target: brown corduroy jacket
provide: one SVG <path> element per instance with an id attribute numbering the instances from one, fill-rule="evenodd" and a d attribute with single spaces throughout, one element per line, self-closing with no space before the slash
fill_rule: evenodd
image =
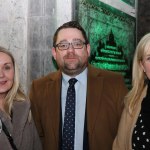
<path id="1" fill-rule="evenodd" d="M 112 144 L 117 132 L 118 125 L 122 111 L 123 107 L 123 100 L 125 95 L 128 91 L 124 83 L 122 76 L 116 73 L 94 68 L 90 65 L 88 65 L 88 69 L 87 92 L 87 106 L 86 110 L 87 116 L 87 122 L 88 142 L 90 150 L 112 150 Z M 42 78 L 33 81 L 30 92 L 30 97 L 32 105 L 31 109 L 32 109 L 33 114 L 37 128 L 43 144 L 44 150 L 58 150 L 59 146 L 60 132 L 59 134 L 60 124 L 60 118 L 61 111 L 60 113 L 61 91 L 61 73 L 58 69 L 58 71 L 50 74 Z"/>

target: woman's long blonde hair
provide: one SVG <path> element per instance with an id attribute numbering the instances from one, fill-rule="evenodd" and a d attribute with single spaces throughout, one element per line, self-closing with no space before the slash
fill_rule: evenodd
<path id="1" fill-rule="evenodd" d="M 137 46 L 135 51 L 133 63 L 132 76 L 132 88 L 128 94 L 127 95 L 125 99 L 125 103 L 126 102 L 130 112 L 131 114 L 133 110 L 135 105 L 139 99 L 140 95 L 141 96 L 143 89 L 148 85 L 146 84 L 145 83 L 145 79 L 147 79 L 147 78 L 142 68 L 141 63 L 144 57 L 148 52 L 149 50 L 150 52 L 150 33 L 149 33 L 144 36 L 143 37 L 139 42 Z"/>
<path id="2" fill-rule="evenodd" d="M 13 102 L 13 101 L 17 100 L 15 101 L 22 101 L 26 100 L 26 96 L 25 95 L 21 89 L 19 78 L 19 74 L 18 70 L 17 65 L 13 56 L 8 50 L 3 47 L 0 47 L 0 52 L 2 52 L 8 55 L 8 57 L 9 55 L 12 61 L 14 66 L 14 70 L 15 74 L 14 75 L 14 79 L 13 84 L 11 88 L 8 92 L 5 98 L 5 103 L 4 108 L 7 114 L 10 115 L 11 113 Z"/>

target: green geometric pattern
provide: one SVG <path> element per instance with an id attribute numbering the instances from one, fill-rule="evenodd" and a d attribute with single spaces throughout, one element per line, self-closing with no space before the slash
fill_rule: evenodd
<path id="1" fill-rule="evenodd" d="M 78 14 L 77 15 L 77 19 L 82 26 L 83 26 L 87 33 L 91 46 L 91 54 L 90 63 L 96 67 L 114 71 L 120 72 L 124 75 L 127 85 L 130 86 L 131 76 L 131 69 L 133 56 L 135 48 L 135 26 L 136 26 L 135 22 L 136 22 L 135 18 L 117 9 L 103 3 L 98 0 L 78 0 L 77 10 Z"/>
<path id="2" fill-rule="evenodd" d="M 127 4 L 132 5 L 130 6 L 135 7 L 135 0 L 121 0 Z"/>

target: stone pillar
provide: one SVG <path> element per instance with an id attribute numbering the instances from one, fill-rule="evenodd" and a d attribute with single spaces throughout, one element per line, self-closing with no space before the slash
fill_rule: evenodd
<path id="1" fill-rule="evenodd" d="M 72 17 L 72 0 L 30 0 L 29 3 L 29 7 L 28 28 L 28 84 L 29 82 L 28 86 L 29 88 L 32 81 L 32 80 L 43 76 L 51 72 L 56 70 L 53 64 L 52 59 L 51 49 L 52 47 L 52 41 L 53 35 L 58 26 L 67 21 L 70 21 Z"/>
<path id="2" fill-rule="evenodd" d="M 23 88 L 25 91 L 26 93 L 27 81 L 27 8 L 28 5 L 27 0 L 0 0 L 0 41 L 0 45 L 10 50 L 14 56 L 17 62 L 19 70 L 20 70 L 20 76 L 21 84 Z"/>

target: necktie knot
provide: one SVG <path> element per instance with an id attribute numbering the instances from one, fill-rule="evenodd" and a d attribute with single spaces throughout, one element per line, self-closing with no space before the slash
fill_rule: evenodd
<path id="1" fill-rule="evenodd" d="M 72 78 L 67 82 L 69 82 L 69 86 L 74 86 L 74 85 L 77 81 L 77 79 L 76 78 Z"/>

